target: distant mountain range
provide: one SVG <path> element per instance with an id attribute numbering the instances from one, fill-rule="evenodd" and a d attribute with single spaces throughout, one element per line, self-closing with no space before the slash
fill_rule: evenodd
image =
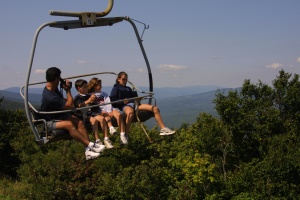
<path id="1" fill-rule="evenodd" d="M 218 86 L 193 86 L 191 87 L 184 87 L 178 88 L 172 87 L 156 88 L 154 89 L 156 102 L 157 106 L 159 107 L 165 124 L 170 127 L 174 128 L 178 128 L 184 123 L 191 123 L 195 122 L 198 115 L 203 112 L 210 114 L 214 116 L 218 116 L 218 115 L 214 108 L 215 105 L 212 102 L 218 89 L 226 93 L 231 89 L 226 88 L 222 88 Z M 23 100 L 19 92 L 20 88 L 13 87 L 4 90 L 0 90 L 0 98 L 4 96 L 4 101 L 1 106 L 11 109 L 24 109 L 24 105 Z M 40 106 L 41 99 L 41 95 L 43 88 L 30 88 L 28 97 L 31 103 L 36 106 Z M 146 125 L 150 128 L 153 127 L 156 123 L 154 119 L 146 121 Z M 103 90 L 110 94 L 111 87 L 104 87 Z M 74 88 L 72 92 L 73 96 L 78 93 Z M 140 87 L 141 90 L 148 91 L 146 87 Z"/>
<path id="2" fill-rule="evenodd" d="M 196 94 L 207 92 L 219 89 L 220 89 L 224 88 L 219 86 L 213 85 L 209 85 L 205 86 L 198 86 L 178 87 L 166 87 L 154 88 L 155 97 L 158 99 L 170 97 L 182 96 Z M 32 94 L 41 94 L 43 90 L 43 88 L 29 88 L 29 93 Z M 11 92 L 15 93 L 19 93 L 20 89 L 19 87 L 12 87 L 4 90 L 3 91 Z M 112 86 L 103 86 L 102 90 L 109 94 L 112 88 Z M 148 92 L 150 87 L 140 86 L 139 89 L 143 91 Z M 77 94 L 77 90 L 73 87 L 72 89 L 72 93 L 73 95 Z"/>

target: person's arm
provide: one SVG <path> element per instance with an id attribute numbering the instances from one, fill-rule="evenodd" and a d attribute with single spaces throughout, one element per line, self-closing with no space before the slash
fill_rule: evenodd
<path id="1" fill-rule="evenodd" d="M 88 99 L 84 101 L 85 100 L 80 99 L 80 101 L 75 98 L 75 104 L 74 102 L 75 106 L 76 107 L 81 108 L 79 107 L 84 107 L 91 103 L 95 100 L 95 97 L 93 93 Z"/>
<path id="2" fill-rule="evenodd" d="M 74 103 L 73 98 L 71 92 L 71 85 L 69 80 L 67 78 L 66 83 L 66 85 L 64 85 L 64 89 L 66 92 L 66 103 L 64 109 L 73 109 L 74 107 Z"/>
<path id="3" fill-rule="evenodd" d="M 118 97 L 118 89 L 115 87 L 113 87 L 111 92 L 110 97 L 111 101 L 115 101 L 119 100 Z"/>
<path id="4" fill-rule="evenodd" d="M 112 105 L 111 104 L 107 104 L 106 106 L 105 104 L 105 108 L 106 112 L 110 113 L 111 111 L 112 113 Z M 104 103 L 110 103 L 111 101 L 109 96 L 107 94 L 104 98 Z"/>
<path id="5" fill-rule="evenodd" d="M 132 98 L 135 97 L 135 96 L 131 88 L 129 87 L 127 87 L 129 90 L 127 93 L 128 98 Z M 126 104 L 129 103 L 134 103 L 134 100 L 128 100 Z"/>
<path id="6" fill-rule="evenodd" d="M 90 98 L 83 102 L 82 103 L 79 107 L 83 107 L 87 106 L 87 105 L 92 103 L 93 101 L 91 97 Z"/>
<path id="7" fill-rule="evenodd" d="M 119 89 L 117 87 L 113 87 L 112 91 L 111 89 L 110 98 L 111 102 L 117 101 L 121 99 L 121 97 Z M 111 105 L 116 108 L 123 109 L 121 108 L 125 105 L 124 102 L 120 102 L 111 104 Z"/>
<path id="8" fill-rule="evenodd" d="M 70 88 L 69 90 L 66 90 L 66 94 L 67 98 L 66 99 L 66 103 L 64 109 L 73 109 L 74 107 L 74 103 L 73 99 Z"/>
<path id="9" fill-rule="evenodd" d="M 119 91 L 119 89 L 117 87 L 113 87 L 111 92 L 110 97 L 111 102 L 112 102 L 120 100 L 121 96 L 120 98 Z M 124 104 L 123 102 L 119 102 L 117 103 L 113 103 L 112 106 L 117 107 L 124 105 Z"/>

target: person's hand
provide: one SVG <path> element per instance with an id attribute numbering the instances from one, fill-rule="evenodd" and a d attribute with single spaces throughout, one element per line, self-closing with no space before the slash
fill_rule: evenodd
<path id="1" fill-rule="evenodd" d="M 67 79 L 65 81 L 66 84 L 63 85 L 64 90 L 67 92 L 69 92 L 72 86 L 70 81 L 71 80 Z"/>
<path id="2" fill-rule="evenodd" d="M 90 98 L 89 98 L 91 102 L 96 100 L 96 98 L 95 94 L 91 94 Z"/>

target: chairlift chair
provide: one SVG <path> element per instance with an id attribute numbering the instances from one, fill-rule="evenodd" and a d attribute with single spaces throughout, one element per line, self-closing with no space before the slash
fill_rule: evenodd
<path id="1" fill-rule="evenodd" d="M 28 121 L 36 141 L 40 144 L 45 144 L 49 142 L 64 139 L 70 139 L 70 135 L 67 130 L 59 129 L 51 131 L 47 131 L 46 121 L 40 118 L 40 114 L 52 114 L 75 111 L 74 110 L 70 110 L 46 112 L 42 112 L 36 109 L 29 101 L 28 92 L 29 86 L 41 84 L 45 84 L 46 81 L 42 82 L 32 83 L 29 82 L 34 58 L 37 41 L 39 34 L 45 27 L 58 28 L 65 30 L 84 28 L 91 28 L 111 26 L 121 22 L 126 21 L 130 23 L 133 29 L 144 58 L 148 70 L 149 86 L 149 92 L 145 92 L 138 89 L 134 84 L 129 81 L 128 82 L 132 85 L 133 89 L 143 94 L 143 96 L 132 98 L 138 103 L 144 99 L 148 99 L 148 104 L 152 104 L 153 92 L 153 83 L 150 65 L 143 46 L 141 37 L 133 20 L 126 16 L 124 17 L 105 17 L 111 10 L 113 6 L 114 0 L 108 0 L 107 8 L 102 12 L 79 12 L 61 11 L 51 10 L 49 14 L 54 16 L 75 17 L 80 18 L 76 20 L 58 21 L 48 22 L 43 24 L 36 30 L 33 41 L 32 46 L 28 67 L 25 84 L 20 90 L 20 94 L 24 100 L 25 110 Z M 136 117 L 134 121 L 143 122 L 153 117 L 153 112 L 139 111 L 136 108 Z M 73 77 L 64 77 L 69 79 L 102 74 L 109 74 L 118 75 L 113 72 L 99 72 L 101 73 L 86 74 Z M 74 109 L 84 111 L 94 106 L 86 106 L 88 107 Z M 142 124 L 141 125 L 151 143 L 151 140 L 144 128 Z M 39 131 L 38 124 L 42 124 L 43 129 Z M 146 25 L 143 30 L 147 29 Z"/>

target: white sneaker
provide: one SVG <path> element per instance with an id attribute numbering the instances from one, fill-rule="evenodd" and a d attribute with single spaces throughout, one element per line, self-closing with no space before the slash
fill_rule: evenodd
<path id="1" fill-rule="evenodd" d="M 101 144 L 99 144 L 93 143 L 95 144 L 91 147 L 89 147 L 91 151 L 92 150 L 94 152 L 98 153 L 102 152 L 105 148 L 105 145 Z"/>
<path id="2" fill-rule="evenodd" d="M 100 157 L 100 153 L 97 153 L 90 150 L 86 150 L 88 151 L 85 151 L 86 160 L 94 159 L 98 157 L 99 155 Z"/>
<path id="3" fill-rule="evenodd" d="M 104 144 L 106 147 L 106 148 L 110 149 L 114 147 L 112 144 L 112 142 L 108 139 L 104 139 Z"/>
<path id="4" fill-rule="evenodd" d="M 177 131 L 170 130 L 170 129 L 166 127 L 160 130 L 160 135 L 162 136 L 167 135 L 171 135 L 175 133 Z"/>
<path id="5" fill-rule="evenodd" d="M 121 144 L 126 145 L 128 144 L 128 141 L 126 136 L 124 135 L 125 136 L 120 135 L 120 140 Z"/>
<path id="6" fill-rule="evenodd" d="M 103 143 L 99 140 L 94 142 L 94 143 L 98 145 L 103 145 Z"/>
<path id="7" fill-rule="evenodd" d="M 112 125 L 109 129 L 110 135 L 113 136 L 116 132 L 117 134 L 117 131 Z"/>

